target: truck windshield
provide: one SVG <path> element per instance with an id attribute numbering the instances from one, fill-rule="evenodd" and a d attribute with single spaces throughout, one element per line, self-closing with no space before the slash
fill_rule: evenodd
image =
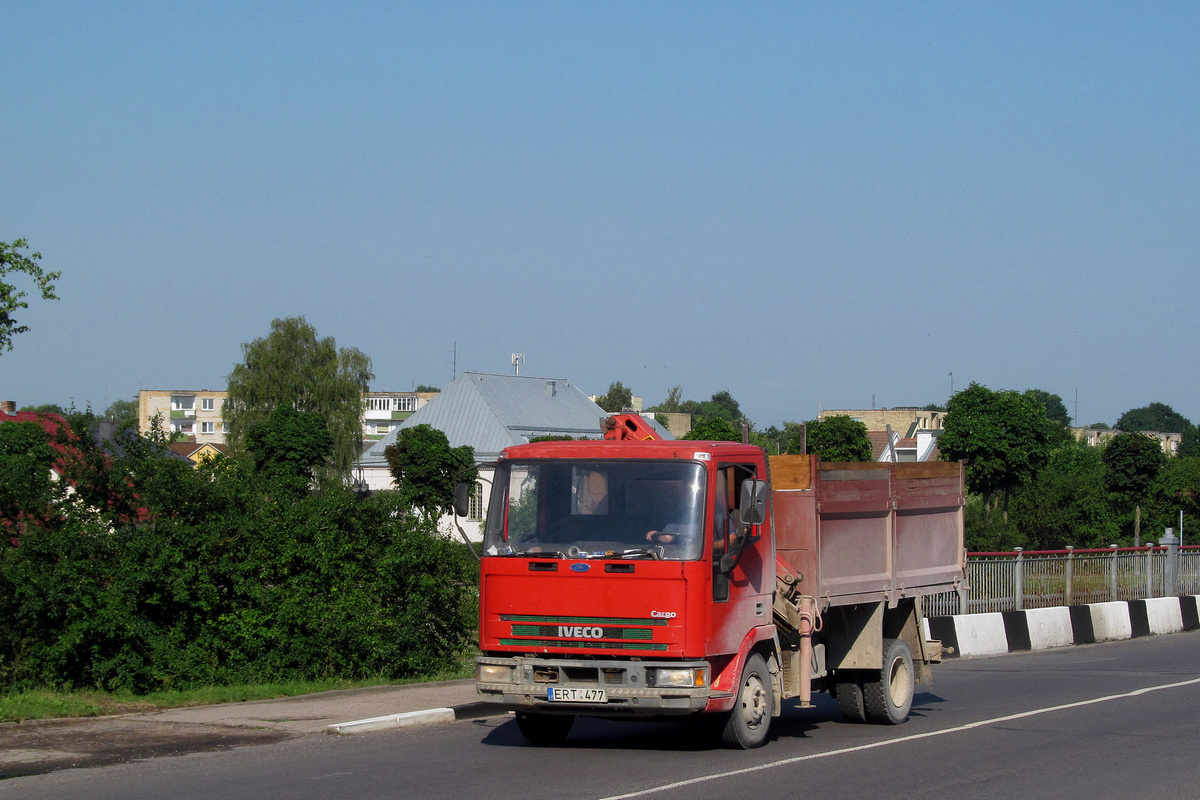
<path id="1" fill-rule="evenodd" d="M 542 461 L 502 461 L 497 468 L 485 532 L 485 554 L 495 556 L 537 555 L 571 558 L 640 558 L 682 560 L 699 560 L 703 549 L 705 474 L 704 465 L 693 462 L 673 462 L 559 459 Z"/>

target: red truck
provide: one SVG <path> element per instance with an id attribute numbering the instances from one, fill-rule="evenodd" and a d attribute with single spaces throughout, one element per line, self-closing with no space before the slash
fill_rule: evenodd
<path id="1" fill-rule="evenodd" d="M 821 463 L 811 456 L 767 456 L 761 448 L 740 443 L 659 439 L 635 418 L 610 418 L 605 440 L 534 443 L 507 448 L 496 465 L 484 535 L 480 589 L 480 651 L 475 674 L 480 697 L 514 710 L 521 734 L 537 745 L 561 744 L 577 716 L 635 719 L 693 716 L 714 722 L 724 744 L 742 749 L 761 746 L 785 698 L 808 706 L 813 690 L 831 692 L 848 721 L 899 724 L 908 718 L 915 683 L 930 683 L 929 664 L 940 660 L 940 643 L 925 639 L 921 596 L 956 589 L 963 579 L 963 469 L 959 463 Z"/>

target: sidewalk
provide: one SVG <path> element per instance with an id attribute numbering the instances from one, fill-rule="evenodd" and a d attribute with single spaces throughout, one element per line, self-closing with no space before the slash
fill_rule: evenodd
<path id="1" fill-rule="evenodd" d="M 66 768 L 118 763 L 136 759 L 275 742 L 316 733 L 349 733 L 410 725 L 436 724 L 500 713 L 495 708 L 477 700 L 473 680 L 456 681 L 333 691 L 289 698 L 174 709 L 117 716 L 0 724 L 0 778 L 47 772 Z"/>

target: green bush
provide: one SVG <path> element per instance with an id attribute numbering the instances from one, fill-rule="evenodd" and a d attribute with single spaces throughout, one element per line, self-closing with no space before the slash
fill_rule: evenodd
<path id="1" fill-rule="evenodd" d="M 18 544 L 0 551 L 0 689 L 10 691 L 43 686 L 137 691 L 287 680 L 401 678 L 454 669 L 475 630 L 476 562 L 388 491 L 363 500 L 339 487 L 303 495 L 271 489 L 247 462 L 223 460 L 197 470 L 144 451 L 125 461 L 111 458 L 103 468 L 136 477 L 137 516 L 109 514 L 78 499 L 64 501 L 52 523 L 26 526 Z"/>

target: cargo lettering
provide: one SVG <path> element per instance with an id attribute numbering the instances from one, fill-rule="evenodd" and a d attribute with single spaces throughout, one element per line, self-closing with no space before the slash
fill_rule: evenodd
<path id="1" fill-rule="evenodd" d="M 585 638 L 594 639 L 603 638 L 604 634 L 603 628 L 591 626 L 558 626 L 558 638 Z"/>

